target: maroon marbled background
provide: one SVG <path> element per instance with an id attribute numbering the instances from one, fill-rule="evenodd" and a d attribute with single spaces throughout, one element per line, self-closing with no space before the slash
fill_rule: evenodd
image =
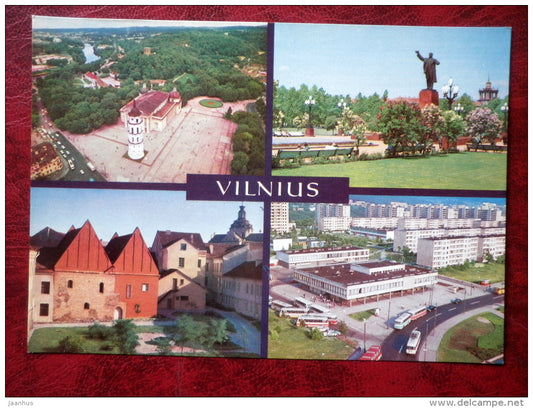
<path id="1" fill-rule="evenodd" d="M 527 396 L 527 66 L 527 6 L 5 6 L 6 45 L 6 374 L 6 397 L 65 396 L 427 396 Z M 285 22 L 313 23 L 463 26 L 512 26 L 512 47 L 508 195 L 508 265 L 506 319 L 506 353 L 504 366 L 482 366 L 465 364 L 380 362 L 375 364 L 329 361 L 257 360 L 238 359 L 172 358 L 137 356 L 64 355 L 30 355 L 26 353 L 27 272 L 29 217 L 29 172 L 31 92 L 31 14 L 74 17 Z"/>

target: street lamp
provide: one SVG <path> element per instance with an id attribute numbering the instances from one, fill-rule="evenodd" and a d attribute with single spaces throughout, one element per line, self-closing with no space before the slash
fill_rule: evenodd
<path id="1" fill-rule="evenodd" d="M 308 106 L 309 112 L 309 122 L 306 131 L 306 136 L 314 136 L 314 130 L 312 124 L 312 107 L 315 103 L 315 100 L 311 97 L 313 96 L 309 96 L 309 97 L 304 103 Z"/>
<path id="2" fill-rule="evenodd" d="M 448 82 L 445 86 L 442 87 L 443 96 L 448 100 L 450 110 L 452 109 L 452 105 L 459 92 L 459 88 L 458 86 L 454 84 L 454 82 L 452 78 L 450 78 Z"/>
<path id="3" fill-rule="evenodd" d="M 454 109 L 454 111 L 462 117 L 462 114 L 464 110 L 464 107 L 460 104 L 462 103 L 457 103 L 453 109 Z"/>
<path id="4" fill-rule="evenodd" d="M 344 121 L 343 119 L 347 105 L 343 98 L 337 104 L 340 109 L 340 120 L 338 124 L 339 125 L 338 130 L 338 134 L 339 136 L 343 134 L 344 130 L 342 125 Z"/>
<path id="5" fill-rule="evenodd" d="M 504 125 L 505 135 L 503 138 L 504 145 L 505 144 L 507 144 L 508 116 L 509 107 L 507 102 L 506 101 L 502 107 L 501 108 L 502 113 L 503 111 L 504 117 Z"/>

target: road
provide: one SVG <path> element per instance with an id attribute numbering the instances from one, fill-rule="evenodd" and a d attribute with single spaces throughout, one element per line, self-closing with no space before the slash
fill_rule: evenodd
<path id="1" fill-rule="evenodd" d="M 415 328 L 421 332 L 421 340 L 420 344 L 423 344 L 429 333 L 437 327 L 452 318 L 461 314 L 491 305 L 495 303 L 503 301 L 503 296 L 495 296 L 490 294 L 467 299 L 458 304 L 450 303 L 444 304 L 408 325 L 404 329 L 396 330 L 382 342 L 383 360 L 392 361 L 409 361 L 426 360 L 420 354 L 424 352 L 420 346 L 416 355 L 409 355 L 404 352 L 409 335 Z"/>
<path id="2" fill-rule="evenodd" d="M 66 167 L 69 171 L 59 179 L 63 181 L 106 181 L 105 178 L 96 171 L 92 171 L 87 165 L 87 160 L 65 136 L 61 132 L 51 129 L 52 135 L 51 140 L 57 153 L 62 159 Z M 70 159 L 74 165 L 74 169 L 69 168 L 68 160 Z"/>

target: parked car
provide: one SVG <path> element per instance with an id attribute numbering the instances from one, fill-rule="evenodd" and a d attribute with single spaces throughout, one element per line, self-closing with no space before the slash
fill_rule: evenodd
<path id="1" fill-rule="evenodd" d="M 323 334 L 324 336 L 333 337 L 340 335 L 341 333 L 338 331 L 330 329 L 329 329 L 323 332 Z"/>
<path id="2" fill-rule="evenodd" d="M 434 311 L 436 310 L 436 306 L 434 305 L 430 305 L 427 307 L 427 311 L 430 312 Z"/>

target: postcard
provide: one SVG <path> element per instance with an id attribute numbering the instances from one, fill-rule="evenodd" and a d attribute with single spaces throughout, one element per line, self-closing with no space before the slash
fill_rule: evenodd
<path id="1" fill-rule="evenodd" d="M 511 29 L 507 27 L 436 27 L 86 19 L 33 16 L 30 247 L 27 352 L 39 353 L 130 354 L 171 356 L 322 360 L 452 362 L 479 364 L 503 364 L 504 355 L 507 158 Z"/>

